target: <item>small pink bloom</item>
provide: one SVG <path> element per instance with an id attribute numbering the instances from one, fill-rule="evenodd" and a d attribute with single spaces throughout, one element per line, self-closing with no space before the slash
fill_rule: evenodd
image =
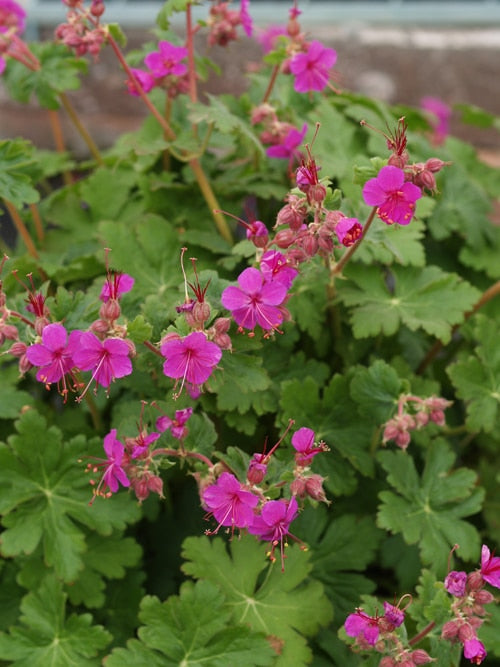
<path id="1" fill-rule="evenodd" d="M 254 515 L 253 522 L 248 527 L 249 533 L 256 535 L 262 540 L 272 542 L 272 546 L 270 556 L 272 563 L 276 560 L 274 553 L 276 547 L 280 544 L 280 550 L 282 569 L 284 572 L 284 561 L 285 557 L 284 550 L 287 535 L 290 535 L 294 539 L 298 539 L 289 533 L 290 524 L 296 517 L 298 513 L 298 504 L 294 495 L 289 501 L 283 500 L 274 500 L 266 502 L 262 507 L 260 515 Z"/>
<path id="2" fill-rule="evenodd" d="M 357 609 L 355 613 L 348 616 L 344 624 L 345 631 L 348 636 L 354 637 L 371 646 L 375 645 L 379 636 L 379 619 L 376 617 L 371 617 L 363 612 L 361 609 Z"/>
<path id="3" fill-rule="evenodd" d="M 91 332 L 86 332 L 80 335 L 79 345 L 73 356 L 74 364 L 82 371 L 92 370 L 92 379 L 96 381 L 96 386 L 109 387 L 114 379 L 132 374 L 132 364 L 129 356 L 130 348 L 124 340 L 117 338 L 109 338 L 101 341 Z"/>
<path id="4" fill-rule="evenodd" d="M 272 25 L 264 29 L 258 31 L 255 36 L 265 54 L 266 54 L 273 50 L 277 46 L 278 37 L 287 35 L 287 29 L 285 25 Z"/>
<path id="5" fill-rule="evenodd" d="M 340 243 L 346 247 L 352 246 L 362 236 L 363 228 L 356 218 L 352 218 L 342 217 L 335 227 L 335 233 Z"/>
<path id="6" fill-rule="evenodd" d="M 286 286 L 287 291 L 291 286 L 298 273 L 298 271 L 289 265 L 285 256 L 278 251 L 270 250 L 263 254 L 260 263 L 260 269 L 266 282 L 276 281 L 281 283 Z"/>
<path id="7" fill-rule="evenodd" d="M 464 640 L 464 657 L 470 660 L 472 664 L 479 665 L 481 664 L 487 655 L 486 649 L 485 648 L 481 641 L 476 638 L 471 639 Z"/>
<path id="8" fill-rule="evenodd" d="M 130 482 L 122 466 L 124 455 L 124 446 L 116 437 L 117 433 L 117 429 L 113 429 L 105 436 L 103 446 L 108 458 L 104 463 L 105 471 L 98 489 L 102 486 L 105 490 L 107 486 L 113 494 L 118 490 L 120 484 L 125 487 L 130 486 Z"/>
<path id="9" fill-rule="evenodd" d="M 249 463 L 247 474 L 247 479 L 250 484 L 260 484 L 264 478 L 267 472 L 266 455 L 259 453 L 255 453 Z"/>
<path id="10" fill-rule="evenodd" d="M 16 32 L 21 33 L 24 31 L 26 18 L 26 13 L 22 7 L 18 3 L 13 0 L 0 0 L 0 32 L 2 28 L 7 29 L 14 28 Z"/>
<path id="11" fill-rule="evenodd" d="M 73 356 L 78 347 L 81 331 L 72 331 L 68 339 L 68 335 L 63 325 L 56 323 L 45 326 L 42 331 L 42 342 L 31 345 L 26 350 L 26 357 L 31 364 L 39 368 L 36 376 L 37 380 L 46 384 L 58 383 L 70 372 L 74 365 Z"/>
<path id="12" fill-rule="evenodd" d="M 315 445 L 315 432 L 309 428 L 303 427 L 295 432 L 292 437 L 291 442 L 297 453 L 295 456 L 296 463 L 303 467 L 310 465 L 315 455 L 323 451 L 325 451 L 326 447 L 323 442 L 318 445 Z"/>
<path id="13" fill-rule="evenodd" d="M 182 378 L 180 393 L 185 383 L 196 388 L 206 382 L 221 359 L 222 351 L 215 343 L 208 341 L 206 335 L 201 332 L 193 332 L 184 338 L 176 338 L 170 339 L 163 343 L 160 349 L 161 353 L 166 359 L 162 370 L 166 376 L 177 380 Z"/>
<path id="14" fill-rule="evenodd" d="M 175 416 L 173 420 L 166 416 L 159 417 L 156 422 L 156 427 L 161 433 L 169 429 L 173 437 L 180 440 L 186 437 L 187 433 L 187 428 L 185 425 L 191 416 L 194 408 L 189 407 L 184 409 L 178 410 L 175 412 Z"/>
<path id="15" fill-rule="evenodd" d="M 363 188 L 363 196 L 366 204 L 370 206 L 377 206 L 377 215 L 388 224 L 397 223 L 401 225 L 409 224 L 414 215 L 415 203 L 421 196 L 421 189 L 412 183 L 405 181 L 404 171 L 395 166 L 387 165 L 381 169 L 377 176 L 366 183 Z"/>
<path id="16" fill-rule="evenodd" d="M 384 602 L 384 618 L 395 628 L 396 628 L 402 625 L 404 621 L 404 612 L 397 607 L 387 602 Z"/>
<path id="17" fill-rule="evenodd" d="M 432 124 L 434 132 L 434 144 L 442 144 L 448 135 L 449 133 L 449 123 L 452 112 L 450 106 L 443 102 L 441 99 L 433 97 L 424 97 L 421 101 L 421 107 L 433 116 Z"/>
<path id="18" fill-rule="evenodd" d="M 444 580 L 444 585 L 448 593 L 456 597 L 463 597 L 465 593 L 466 586 L 467 580 L 467 573 L 462 571 L 450 571 Z"/>
<path id="19" fill-rule="evenodd" d="M 290 71 L 295 77 L 294 89 L 298 92 L 321 91 L 327 86 L 329 78 L 329 69 L 335 65 L 337 57 L 336 50 L 325 47 L 318 41 L 313 41 L 309 43 L 307 52 L 294 55 L 290 62 Z"/>
<path id="20" fill-rule="evenodd" d="M 135 282 L 134 278 L 127 274 L 123 273 L 110 273 L 104 284 L 99 297 L 101 301 L 105 302 L 105 303 L 111 299 L 117 300 L 124 294 L 128 292 L 132 289 Z"/>
<path id="21" fill-rule="evenodd" d="M 155 87 L 156 83 L 156 79 L 150 72 L 136 68 L 130 68 L 135 77 L 138 83 L 142 88 L 145 93 L 149 92 Z M 130 77 L 126 82 L 127 87 L 130 94 L 134 96 L 139 96 L 139 92 L 134 82 Z"/>
<path id="22" fill-rule="evenodd" d="M 268 157 L 283 159 L 289 159 L 300 156 L 298 148 L 302 143 L 309 127 L 305 123 L 300 131 L 292 126 L 278 144 L 271 146 L 266 149 L 266 153 Z"/>
<path id="23" fill-rule="evenodd" d="M 240 20 L 244 31 L 248 37 L 252 36 L 253 28 L 253 24 L 252 19 L 249 13 L 249 8 L 250 0 L 241 0 L 240 5 Z"/>
<path id="24" fill-rule="evenodd" d="M 136 438 L 130 439 L 133 447 L 131 457 L 133 459 L 139 458 L 149 450 L 149 445 L 154 442 L 159 438 L 161 434 L 157 432 L 153 432 L 149 434 L 146 432 L 142 432 Z M 127 444 L 130 440 L 126 440 Z"/>
<path id="25" fill-rule="evenodd" d="M 249 526 L 252 522 L 254 518 L 254 513 L 253 508 L 255 508 L 259 500 L 257 496 L 244 488 L 234 475 L 225 472 L 221 474 L 216 483 L 206 488 L 203 493 L 203 503 L 207 510 L 211 512 L 219 524 L 215 530 L 209 532 L 212 534 L 217 533 L 220 527 L 223 526 L 234 528 L 244 528 Z"/>
<path id="26" fill-rule="evenodd" d="M 283 319 L 283 315 L 278 306 L 282 304 L 287 294 L 287 287 L 279 282 L 266 282 L 262 273 L 257 268 L 249 267 L 242 272 L 238 278 L 239 287 L 229 286 L 222 292 L 221 301 L 224 307 L 231 311 L 234 319 L 239 326 L 251 330 L 257 325 L 267 331 L 278 328 Z"/>
<path id="27" fill-rule="evenodd" d="M 181 62 L 182 59 L 187 57 L 188 52 L 186 48 L 176 46 L 167 41 L 161 40 L 158 45 L 159 50 L 151 53 L 145 57 L 144 62 L 155 78 L 160 78 L 169 75 L 173 75 L 179 77 L 187 73 L 187 65 Z"/>
<path id="28" fill-rule="evenodd" d="M 489 549 L 486 545 L 482 545 L 481 556 L 481 574 L 484 580 L 496 588 L 500 588 L 500 557 L 497 557 L 491 554 Z"/>

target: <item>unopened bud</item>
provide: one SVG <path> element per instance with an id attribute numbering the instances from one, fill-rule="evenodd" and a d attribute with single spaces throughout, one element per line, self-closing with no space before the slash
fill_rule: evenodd
<path id="1" fill-rule="evenodd" d="M 108 321 L 113 322 L 119 318 L 121 313 L 121 309 L 119 304 L 116 299 L 110 299 L 101 305 L 99 312 L 101 318 Z"/>
<path id="2" fill-rule="evenodd" d="M 197 324 L 202 325 L 210 318 L 210 305 L 206 302 L 201 302 L 197 301 L 194 305 L 191 314 L 194 320 Z"/>
<path id="3" fill-rule="evenodd" d="M 103 2 L 99 0 L 94 0 L 90 9 L 91 14 L 96 17 L 100 17 L 104 12 L 105 11 L 105 7 Z"/>
<path id="4" fill-rule="evenodd" d="M 103 335 L 107 333 L 109 329 L 109 322 L 102 319 L 98 319 L 93 322 L 90 326 L 90 330 L 96 334 L 100 335 L 101 334 Z"/>
<path id="5" fill-rule="evenodd" d="M 424 650 L 422 649 L 417 649 L 411 653 L 411 657 L 413 661 L 414 665 L 421 665 L 436 661 Z"/>
<path id="6" fill-rule="evenodd" d="M 463 623 L 458 630 L 457 636 L 460 642 L 462 643 L 468 640 L 476 638 L 476 634 L 474 630 L 469 623 Z"/>
<path id="7" fill-rule="evenodd" d="M 326 197 L 327 191 L 325 186 L 320 183 L 318 183 L 311 186 L 307 192 L 307 196 L 309 201 L 314 202 L 318 204 L 322 204 Z"/>
<path id="8" fill-rule="evenodd" d="M 457 637 L 460 626 L 460 622 L 455 620 L 447 621 L 443 626 L 441 634 L 441 638 L 448 640 L 452 640 Z"/>
<path id="9" fill-rule="evenodd" d="M 495 600 L 495 598 L 493 594 L 486 590 L 483 589 L 478 591 L 474 595 L 474 601 L 481 605 L 489 604 Z"/>
<path id="10" fill-rule="evenodd" d="M 8 353 L 12 354 L 14 356 L 19 358 L 23 356 L 26 352 L 27 346 L 26 344 L 20 341 L 17 341 L 9 348 Z"/>
<path id="11" fill-rule="evenodd" d="M 407 164 L 409 160 L 409 156 L 407 151 L 404 151 L 400 154 L 394 153 L 389 157 L 388 162 L 389 165 L 397 167 L 400 169 L 404 169 Z"/>
<path id="12" fill-rule="evenodd" d="M 480 572 L 476 570 L 468 574 L 467 583 L 467 590 L 471 592 L 481 590 L 484 586 L 484 581 L 482 576 Z"/>
<path id="13" fill-rule="evenodd" d="M 300 244 L 302 248 L 308 257 L 313 257 L 317 253 L 319 245 L 318 240 L 314 235 L 308 234 L 300 239 Z"/>
<path id="14" fill-rule="evenodd" d="M 438 172 L 445 166 L 449 166 L 452 162 L 444 162 L 437 158 L 431 158 L 426 161 L 425 166 L 426 169 L 434 173 Z"/>
<path id="15" fill-rule="evenodd" d="M 148 480 L 147 483 L 148 488 L 151 492 L 156 493 L 162 498 L 163 496 L 163 481 L 159 476 L 155 475 L 151 475 Z"/>
<path id="16" fill-rule="evenodd" d="M 322 502 L 329 503 L 324 492 L 323 487 L 324 478 L 318 474 L 314 474 L 307 478 L 306 477 L 305 489 L 308 496 L 317 501 Z"/>
<path id="17" fill-rule="evenodd" d="M 379 667 L 396 667 L 396 661 L 392 658 L 390 656 L 386 656 L 381 659 L 379 663 Z"/>
<path id="18" fill-rule="evenodd" d="M 426 169 L 424 169 L 417 173 L 413 179 L 414 184 L 421 188 L 425 188 L 431 191 L 436 191 L 436 181 L 433 173 Z"/>
<path id="19" fill-rule="evenodd" d="M 306 480 L 301 477 L 297 477 L 290 483 L 290 488 L 292 495 L 297 496 L 300 498 L 304 498 L 307 494 L 306 489 Z"/>
<path id="20" fill-rule="evenodd" d="M 277 232 L 274 238 L 274 242 L 278 247 L 282 249 L 286 249 L 294 243 L 296 239 L 296 236 L 292 229 L 285 229 Z"/>

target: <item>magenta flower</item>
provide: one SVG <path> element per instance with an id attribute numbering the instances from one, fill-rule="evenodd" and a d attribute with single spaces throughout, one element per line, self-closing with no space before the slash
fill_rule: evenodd
<path id="1" fill-rule="evenodd" d="M 206 488 L 203 493 L 203 503 L 205 507 L 214 517 L 218 523 L 217 529 L 208 533 L 215 534 L 223 526 L 234 528 L 244 528 L 249 526 L 254 518 L 254 510 L 259 500 L 257 496 L 244 488 L 234 475 L 226 472 L 221 474 L 216 483 Z"/>
<path id="2" fill-rule="evenodd" d="M 2 28 L 9 29 L 14 28 L 16 32 L 21 33 L 25 27 L 26 13 L 22 7 L 18 3 L 13 0 L 0 0 L 0 32 L 3 32 Z"/>
<path id="3" fill-rule="evenodd" d="M 273 50 L 277 46 L 278 37 L 288 35 L 286 25 L 271 25 L 264 29 L 258 30 L 255 37 L 265 54 L 266 54 Z"/>
<path id="4" fill-rule="evenodd" d="M 500 588 L 500 557 L 497 557 L 491 554 L 489 549 L 486 545 L 482 545 L 481 556 L 481 574 L 484 580 L 496 588 Z"/>
<path id="5" fill-rule="evenodd" d="M 206 335 L 201 332 L 193 332 L 184 338 L 172 338 L 163 343 L 160 349 L 161 353 L 166 359 L 162 370 L 166 376 L 177 380 L 182 378 L 181 388 L 178 396 L 182 391 L 185 383 L 196 388 L 206 382 L 221 359 L 222 351 L 215 343 L 208 341 Z"/>
<path id="6" fill-rule="evenodd" d="M 42 331 L 42 342 L 31 345 L 26 349 L 26 357 L 31 364 L 39 368 L 36 376 L 37 380 L 47 385 L 60 382 L 71 370 L 74 366 L 73 355 L 77 349 L 81 333 L 80 331 L 72 331 L 68 339 L 67 331 L 62 324 L 54 323 L 44 327 Z M 65 385 L 62 393 L 67 393 Z"/>
<path id="7" fill-rule="evenodd" d="M 100 294 L 100 300 L 106 303 L 111 299 L 117 300 L 124 294 L 128 292 L 132 289 L 135 282 L 134 278 L 127 274 L 123 273 L 113 273 L 109 275 L 104 284 Z"/>
<path id="8" fill-rule="evenodd" d="M 238 278 L 239 287 L 229 286 L 222 292 L 221 301 L 224 307 L 231 311 L 234 319 L 240 327 L 253 330 L 257 324 L 267 331 L 277 328 L 281 323 L 284 316 L 278 306 L 285 300 L 287 293 L 287 287 L 280 282 L 266 282 L 262 273 L 257 268 L 249 267 L 242 272 Z"/>
<path id="9" fill-rule="evenodd" d="M 101 341 L 91 332 L 84 332 L 80 337 L 78 349 L 74 353 L 73 358 L 74 364 L 82 371 L 92 370 L 92 380 L 96 381 L 96 386 L 109 387 L 114 379 L 126 376 L 132 373 L 132 364 L 129 356 L 130 348 L 126 342 L 119 338 L 109 338 Z"/>
<path id="10" fill-rule="evenodd" d="M 270 250 L 263 253 L 260 263 L 260 269 L 266 282 L 269 283 L 273 281 L 276 281 L 285 285 L 286 289 L 290 289 L 291 285 L 298 274 L 298 271 L 289 265 L 285 256 L 279 251 Z"/>
<path id="11" fill-rule="evenodd" d="M 447 592 L 456 597 L 463 597 L 465 593 L 467 580 L 467 573 L 463 571 L 450 571 L 446 577 L 444 583 L 445 588 Z"/>
<path id="12" fill-rule="evenodd" d="M 250 0 L 241 0 L 240 5 L 240 18 L 241 24 L 245 32 L 248 37 L 252 36 L 253 28 L 253 24 L 252 19 L 249 13 L 249 8 Z"/>
<path id="13" fill-rule="evenodd" d="M 117 429 L 113 429 L 105 436 L 103 446 L 108 458 L 104 463 L 105 471 L 96 491 L 96 495 L 105 495 L 100 492 L 102 486 L 104 489 L 108 488 L 113 494 L 117 491 L 120 484 L 125 487 L 130 487 L 130 482 L 122 465 L 125 457 L 124 450 L 124 446 L 116 437 L 117 433 Z"/>
<path id="14" fill-rule="evenodd" d="M 342 217 L 335 227 L 335 233 L 339 242 L 346 247 L 350 247 L 362 236 L 363 228 L 362 226 L 356 218 L 352 218 Z"/>
<path id="15" fill-rule="evenodd" d="M 173 75 L 178 77 L 186 74 L 187 70 L 186 64 L 179 62 L 184 58 L 186 58 L 188 53 L 186 48 L 176 46 L 167 41 L 161 40 L 158 45 L 159 50 L 148 54 L 144 59 L 145 64 L 150 70 L 155 78 L 160 78 L 169 75 Z"/>
<path id="16" fill-rule="evenodd" d="M 135 459 L 140 457 L 148 451 L 150 445 L 154 442 L 160 437 L 161 433 L 157 432 L 153 432 L 149 434 L 145 431 L 140 433 L 137 437 L 129 440 L 126 440 L 127 444 L 131 444 L 133 448 L 132 451 L 131 458 Z"/>
<path id="17" fill-rule="evenodd" d="M 394 628 L 400 627 L 404 621 L 404 612 L 397 607 L 387 602 L 384 602 L 384 619 L 390 623 Z"/>
<path id="18" fill-rule="evenodd" d="M 282 568 L 284 572 L 284 549 L 286 542 L 286 538 L 289 534 L 293 539 L 297 540 L 289 531 L 290 524 L 296 517 L 298 513 L 297 499 L 293 496 L 289 501 L 283 500 L 272 500 L 265 503 L 262 508 L 260 515 L 255 515 L 252 523 L 248 527 L 249 533 L 256 535 L 262 540 L 272 542 L 272 548 L 269 555 L 272 562 L 276 560 L 274 553 L 276 547 L 280 544 L 280 549 Z"/>
<path id="19" fill-rule="evenodd" d="M 355 613 L 348 616 L 344 624 L 345 631 L 348 636 L 356 638 L 361 641 L 361 644 L 365 643 L 371 646 L 375 645 L 379 636 L 379 617 L 371 617 L 363 612 L 362 609 L 357 609 Z"/>
<path id="20" fill-rule="evenodd" d="M 193 408 L 189 407 L 184 409 L 176 411 L 174 419 L 170 419 L 168 416 L 163 415 L 156 420 L 156 427 L 161 433 L 169 429 L 173 437 L 180 440 L 186 437 L 188 431 L 185 425 L 193 413 Z"/>
<path id="21" fill-rule="evenodd" d="M 326 450 L 326 445 L 322 442 L 315 446 L 315 435 L 314 431 L 306 427 L 302 427 L 295 432 L 292 437 L 291 442 L 297 453 L 295 456 L 296 463 L 301 466 L 305 467 L 310 465 L 315 455 Z"/>
<path id="22" fill-rule="evenodd" d="M 145 93 L 149 92 L 154 88 L 156 84 L 156 80 L 154 76 L 149 72 L 141 69 L 135 68 L 130 68 L 135 77 L 138 83 L 142 88 Z M 127 87 L 130 94 L 134 96 L 139 96 L 139 92 L 135 83 L 134 83 L 130 77 L 126 82 Z"/>
<path id="23" fill-rule="evenodd" d="M 481 641 L 476 638 L 471 639 L 466 639 L 464 642 L 464 657 L 470 660 L 474 665 L 480 665 L 486 657 L 487 653 L 485 648 Z"/>
<path id="24" fill-rule="evenodd" d="M 318 41 L 313 41 L 309 43 L 307 52 L 294 55 L 290 62 L 290 71 L 295 76 L 294 89 L 298 92 L 321 91 L 327 86 L 329 78 L 329 69 L 334 66 L 337 58 L 336 50 L 325 47 Z"/>
<path id="25" fill-rule="evenodd" d="M 266 149 L 266 154 L 268 157 L 282 159 L 289 159 L 300 156 L 300 153 L 297 149 L 302 143 L 308 128 L 307 124 L 303 124 L 301 131 L 293 127 L 292 126 L 278 144 L 271 146 Z"/>
<path id="26" fill-rule="evenodd" d="M 449 133 L 449 123 L 452 112 L 450 106 L 443 102 L 441 99 L 433 97 L 424 97 L 421 101 L 421 107 L 432 115 L 433 119 L 431 123 L 434 131 L 434 135 L 433 139 L 435 144 L 442 144 L 448 135 Z"/>
<path id="27" fill-rule="evenodd" d="M 363 196 L 366 204 L 370 206 L 377 206 L 377 215 L 387 224 L 397 223 L 401 225 L 409 224 L 414 215 L 415 203 L 421 196 L 421 189 L 412 183 L 405 181 L 405 175 L 404 171 L 394 166 L 388 165 L 382 168 L 376 177 L 367 181 L 363 188 Z"/>

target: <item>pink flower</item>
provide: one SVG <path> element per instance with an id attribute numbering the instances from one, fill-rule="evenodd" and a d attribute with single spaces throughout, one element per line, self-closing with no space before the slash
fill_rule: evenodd
<path id="1" fill-rule="evenodd" d="M 269 250 L 263 254 L 260 263 L 260 269 L 266 282 L 269 283 L 273 281 L 276 281 L 285 285 L 286 289 L 290 289 L 291 285 L 299 272 L 287 263 L 287 258 L 280 251 Z"/>
<path id="2" fill-rule="evenodd" d="M 356 218 L 352 218 L 342 217 L 335 227 L 335 233 L 339 242 L 346 247 L 352 246 L 362 236 L 363 228 Z"/>
<path id="3" fill-rule="evenodd" d="M 155 78 L 160 78 L 169 75 L 173 75 L 178 77 L 187 73 L 187 66 L 180 62 L 183 58 L 187 57 L 187 48 L 175 46 L 169 42 L 163 40 L 158 43 L 159 51 L 150 53 L 145 57 L 144 61 L 146 65 L 151 71 Z"/>
<path id="4" fill-rule="evenodd" d="M 294 89 L 298 92 L 321 91 L 327 86 L 329 78 L 329 69 L 335 64 L 337 57 L 336 50 L 324 47 L 319 41 L 313 41 L 309 43 L 307 52 L 294 55 L 290 62 L 290 71 L 295 77 Z"/>
<path id="5" fill-rule="evenodd" d="M 266 282 L 262 273 L 257 268 L 249 267 L 242 272 L 238 278 L 239 287 L 229 286 L 222 292 L 221 301 L 224 307 L 231 311 L 234 319 L 239 326 L 251 330 L 257 325 L 267 331 L 277 328 L 282 323 L 283 315 L 278 306 L 286 299 L 287 289 L 285 285 L 279 282 Z"/>
<path id="6" fill-rule="evenodd" d="M 73 356 L 78 347 L 81 331 L 72 331 L 69 337 L 63 325 L 55 323 L 44 327 L 42 331 L 42 342 L 31 345 L 26 350 L 26 357 L 31 364 L 38 367 L 37 380 L 46 384 L 58 383 L 70 372 L 74 365 Z M 68 393 L 65 385 L 62 393 Z"/>
<path id="7" fill-rule="evenodd" d="M 271 146 L 266 149 L 266 155 L 269 157 L 281 159 L 290 159 L 301 154 L 296 150 L 302 143 L 308 128 L 307 124 L 304 124 L 301 130 L 291 127 L 286 134 L 281 140 L 279 144 Z"/>
<path id="8" fill-rule="evenodd" d="M 109 338 L 101 341 L 91 332 L 86 332 L 80 335 L 79 345 L 73 356 L 74 364 L 82 371 L 92 370 L 92 380 L 95 380 L 97 386 L 109 387 L 114 379 L 126 376 L 132 373 L 132 364 L 129 357 L 130 349 L 127 343 L 119 338 Z"/>
<path id="9" fill-rule="evenodd" d="M 146 93 L 150 92 L 154 87 L 156 83 L 156 79 L 150 72 L 136 68 L 130 68 L 135 77 L 138 83 Z M 130 94 L 134 96 L 139 96 L 139 92 L 134 82 L 129 78 L 126 82 L 127 87 Z"/>
<path id="10" fill-rule="evenodd" d="M 25 27 L 26 13 L 22 7 L 18 3 L 13 0 L 0 0 L 0 32 L 3 32 L 2 28 L 8 29 L 13 28 L 19 33 L 23 32 Z"/>
<path id="11" fill-rule="evenodd" d="M 394 629 L 402 625 L 404 621 L 404 612 L 397 607 L 387 602 L 384 602 L 384 619 L 390 623 Z"/>
<path id="12" fill-rule="evenodd" d="M 250 0 L 241 0 L 240 5 L 240 18 L 241 24 L 247 36 L 250 37 L 253 31 L 253 24 L 252 19 L 249 13 L 249 8 Z"/>
<path id="13" fill-rule="evenodd" d="M 175 412 L 175 417 L 172 421 L 168 416 L 163 415 L 156 420 L 156 427 L 161 433 L 169 429 L 173 437 L 180 440 L 186 437 L 188 431 L 185 425 L 191 416 L 194 408 L 189 407 Z"/>
<path id="14" fill-rule="evenodd" d="M 484 580 L 496 588 L 500 588 L 500 557 L 493 556 L 490 552 L 489 548 L 485 545 L 482 545 L 481 556 L 481 574 Z"/>
<path id="15" fill-rule="evenodd" d="M 451 108 L 439 98 L 431 97 L 424 97 L 421 101 L 421 107 L 432 115 L 433 119 L 431 123 L 433 127 L 434 133 L 433 139 L 435 144 L 442 144 L 448 135 L 449 133 L 449 123 L 452 112 Z"/>
<path id="16" fill-rule="evenodd" d="M 362 644 L 365 643 L 371 646 L 375 645 L 379 636 L 379 617 L 371 617 L 364 613 L 361 609 L 357 609 L 355 613 L 348 616 L 344 624 L 345 631 L 348 636 L 357 638 Z"/>
<path id="17" fill-rule="evenodd" d="M 480 665 L 483 661 L 487 655 L 486 649 L 485 648 L 481 641 L 476 638 L 471 639 L 466 639 L 464 642 L 464 657 L 470 660 L 472 664 Z"/>
<path id="18" fill-rule="evenodd" d="M 120 484 L 125 487 L 130 487 L 130 482 L 122 466 L 124 455 L 124 446 L 116 437 L 117 433 L 117 429 L 113 429 L 105 436 L 103 446 L 108 458 L 103 464 L 106 469 L 99 485 L 97 488 L 96 495 L 104 495 L 100 493 L 101 486 L 105 489 L 107 486 L 113 494 L 118 490 Z"/>
<path id="19" fill-rule="evenodd" d="M 296 539 L 289 531 L 290 524 L 296 517 L 298 513 L 297 499 L 293 496 L 289 501 L 283 500 L 272 500 L 265 503 L 262 508 L 260 515 L 254 516 L 253 521 L 248 527 L 249 533 L 256 535 L 262 540 L 272 542 L 272 546 L 270 554 L 270 558 L 273 563 L 276 559 L 274 553 L 276 546 L 280 544 L 280 549 L 282 568 L 284 572 L 284 550 L 286 539 L 288 535 Z"/>
<path id="20" fill-rule="evenodd" d="M 135 282 L 134 278 L 127 274 L 123 273 L 110 273 L 104 284 L 99 299 L 105 303 L 112 299 L 117 300 L 124 294 L 128 292 L 132 289 Z"/>
<path id="21" fill-rule="evenodd" d="M 129 444 L 133 446 L 131 457 L 133 459 L 139 458 L 148 451 L 149 445 L 156 441 L 160 436 L 161 434 L 157 432 L 153 432 L 149 434 L 146 432 L 141 432 L 136 438 L 126 439 L 127 444 Z"/>
<path id="22" fill-rule="evenodd" d="M 421 196 L 421 189 L 409 182 L 405 182 L 405 176 L 404 171 L 395 166 L 387 165 L 382 168 L 377 176 L 366 183 L 363 188 L 363 196 L 366 204 L 370 206 L 377 206 L 377 215 L 387 224 L 397 223 L 403 225 L 409 224 L 414 215 L 415 203 Z"/>
<path id="23" fill-rule="evenodd" d="M 216 484 L 209 486 L 203 491 L 203 504 L 213 515 L 219 524 L 214 531 L 209 531 L 211 535 L 217 533 L 221 526 L 225 526 L 233 528 L 244 528 L 249 526 L 252 522 L 254 518 L 254 509 L 259 501 L 258 497 L 249 491 L 244 489 L 241 484 L 234 475 L 226 472 L 221 474 L 217 480 Z"/>
<path id="24" fill-rule="evenodd" d="M 447 592 L 456 597 L 463 597 L 465 593 L 466 586 L 467 580 L 467 573 L 462 571 L 450 571 L 446 577 L 444 583 L 445 588 Z"/>
<path id="25" fill-rule="evenodd" d="M 206 335 L 201 332 L 193 332 L 184 338 L 172 338 L 163 343 L 160 349 L 161 353 L 166 359 L 162 370 L 166 376 L 177 380 L 182 378 L 181 388 L 178 396 L 182 391 L 185 382 L 195 388 L 206 382 L 221 359 L 222 351 L 215 343 L 208 341 Z"/>
<path id="26" fill-rule="evenodd" d="M 326 450 L 326 446 L 323 442 L 315 446 L 315 435 L 314 431 L 306 427 L 302 427 L 295 432 L 292 437 L 291 442 L 297 453 L 295 456 L 296 463 L 303 467 L 310 465 L 315 455 Z"/>
<path id="27" fill-rule="evenodd" d="M 256 34 L 256 38 L 263 50 L 264 54 L 266 54 L 273 50 L 277 46 L 278 37 L 287 35 L 287 29 L 285 25 L 272 25 L 260 30 Z"/>

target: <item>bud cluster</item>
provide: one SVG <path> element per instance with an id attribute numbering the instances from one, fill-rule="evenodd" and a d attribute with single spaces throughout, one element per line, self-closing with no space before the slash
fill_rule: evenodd
<path id="1" fill-rule="evenodd" d="M 445 417 L 444 410 L 452 404 L 452 402 L 440 397 L 432 396 L 428 398 L 421 398 L 417 396 L 402 394 L 398 400 L 397 414 L 389 420 L 383 426 L 383 441 L 384 446 L 388 441 L 394 441 L 396 445 L 402 449 L 406 449 L 411 441 L 411 431 L 421 429 L 431 421 L 439 426 L 445 426 Z"/>
<path id="2" fill-rule="evenodd" d="M 85 8 L 85 0 L 63 0 L 68 7 L 67 22 L 58 26 L 55 31 L 56 39 L 72 49 L 77 56 L 83 56 L 88 53 L 97 58 L 107 38 L 107 28 L 100 24 L 100 19 L 106 9 L 103 0 L 92 0 L 89 7 Z"/>
<path id="3" fill-rule="evenodd" d="M 210 8 L 207 23 L 209 30 L 208 42 L 210 46 L 218 45 L 223 47 L 238 39 L 238 34 L 237 30 L 238 26 L 242 27 L 247 36 L 251 36 L 252 32 L 252 22 L 248 12 L 248 8 L 249 0 L 241 0 L 239 10 L 231 9 L 228 1 L 215 0 Z"/>

